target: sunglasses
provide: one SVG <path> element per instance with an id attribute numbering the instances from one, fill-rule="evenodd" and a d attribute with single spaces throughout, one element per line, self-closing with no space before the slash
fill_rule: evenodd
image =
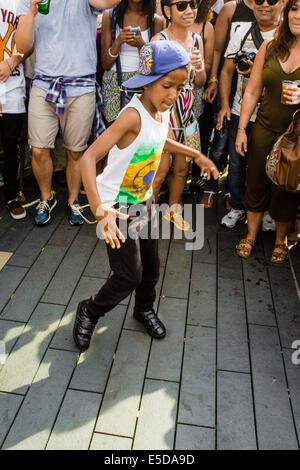
<path id="1" fill-rule="evenodd" d="M 190 1 L 180 1 L 175 3 L 171 3 L 167 6 L 174 6 L 176 5 L 178 11 L 181 12 L 185 11 L 189 5 L 191 9 L 195 10 L 196 9 L 199 7 L 199 1 L 197 0 L 192 0 Z"/>
<path id="2" fill-rule="evenodd" d="M 275 6 L 278 2 L 280 0 L 266 0 L 269 6 Z M 264 0 L 254 0 L 256 5 L 260 6 L 261 5 L 266 1 Z"/>

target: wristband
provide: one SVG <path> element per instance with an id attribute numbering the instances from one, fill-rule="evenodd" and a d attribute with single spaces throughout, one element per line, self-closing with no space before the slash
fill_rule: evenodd
<path id="1" fill-rule="evenodd" d="M 115 55 L 114 56 L 111 52 L 111 48 L 109 48 L 107 52 L 108 52 L 109 56 L 114 59 L 118 58 L 119 54 Z"/>
<path id="2" fill-rule="evenodd" d="M 216 77 L 212 77 L 208 82 L 208 84 L 214 83 L 218 84 L 219 81 L 218 80 Z"/>

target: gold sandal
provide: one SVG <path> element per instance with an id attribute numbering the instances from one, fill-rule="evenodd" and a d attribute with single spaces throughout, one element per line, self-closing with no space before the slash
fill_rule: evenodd
<path id="1" fill-rule="evenodd" d="M 270 262 L 274 264 L 281 264 L 285 263 L 288 259 L 288 246 L 284 244 L 275 244 L 274 248 L 271 255 Z"/>
<path id="2" fill-rule="evenodd" d="M 253 251 L 255 246 L 255 240 L 252 240 L 248 238 L 244 238 L 240 240 L 240 241 L 236 246 L 236 254 L 241 257 L 245 259 L 249 258 Z M 250 247 L 246 246 L 249 245 L 250 245 Z"/>

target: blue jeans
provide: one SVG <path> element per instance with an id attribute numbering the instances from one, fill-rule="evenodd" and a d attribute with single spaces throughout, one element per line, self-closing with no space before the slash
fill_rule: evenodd
<path id="1" fill-rule="evenodd" d="M 238 129 L 239 120 L 239 116 L 231 114 L 231 120 L 229 123 L 229 156 L 230 154 L 229 163 L 228 176 L 227 180 L 228 184 L 228 189 L 230 193 L 230 200 L 232 208 L 238 210 L 245 210 L 242 201 L 245 191 L 246 168 L 247 160 L 246 154 L 244 157 L 237 153 L 235 149 L 235 142 Z M 250 121 L 246 129 L 247 137 L 251 130 L 253 123 Z"/>
<path id="2" fill-rule="evenodd" d="M 223 126 L 221 130 L 214 129 L 214 135 L 209 154 L 209 158 L 213 161 L 220 173 L 223 170 L 227 163 L 227 159 L 229 151 L 228 145 L 229 129 L 229 123 L 225 117 L 223 124 Z M 215 180 L 212 178 L 205 183 L 204 191 L 211 191 L 217 193 L 219 185 L 217 180 Z M 217 114 L 215 114 L 215 126 L 216 124 Z"/>

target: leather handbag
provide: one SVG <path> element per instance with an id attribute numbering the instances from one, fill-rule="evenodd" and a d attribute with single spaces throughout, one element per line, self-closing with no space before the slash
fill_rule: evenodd
<path id="1" fill-rule="evenodd" d="M 280 136 L 275 143 L 270 153 L 267 157 L 266 170 L 267 175 L 271 181 L 285 191 L 296 193 L 300 193 L 300 108 L 294 113 L 292 121 L 285 133 Z"/>

